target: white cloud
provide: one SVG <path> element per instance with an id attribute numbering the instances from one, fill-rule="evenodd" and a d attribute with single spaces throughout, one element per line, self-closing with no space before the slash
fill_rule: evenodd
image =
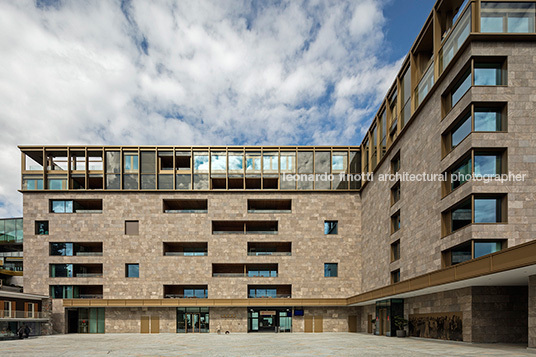
<path id="1" fill-rule="evenodd" d="M 382 57 L 384 19 L 382 13 L 383 2 L 368 0 L 346 1 L 284 1 L 276 3 L 259 3 L 193 0 L 189 1 L 133 1 L 122 6 L 115 1 L 63 2 L 57 7 L 37 8 L 32 0 L 0 3 L 0 97 L 2 130 L 0 136 L 0 217 L 21 214 L 21 195 L 16 192 L 20 185 L 20 155 L 16 146 L 30 144 L 301 144 L 359 144 L 361 133 L 392 81 L 399 63 L 390 63 Z"/>

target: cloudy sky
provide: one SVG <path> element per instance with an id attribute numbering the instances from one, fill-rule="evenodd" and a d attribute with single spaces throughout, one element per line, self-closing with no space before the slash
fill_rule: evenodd
<path id="1" fill-rule="evenodd" d="M 20 172 L 20 155 L 16 145 L 75 144 L 120 144 L 124 145 L 161 144 L 186 145 L 195 144 L 358 145 L 387 89 L 393 81 L 400 64 L 433 5 L 431 0 L 321 0 L 241 1 L 237 0 L 127 1 L 48 1 L 0 0 L 0 182 L 0 218 L 21 215 Z"/>

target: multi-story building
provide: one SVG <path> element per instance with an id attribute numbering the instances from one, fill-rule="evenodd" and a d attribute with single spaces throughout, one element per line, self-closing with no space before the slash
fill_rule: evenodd
<path id="1" fill-rule="evenodd" d="M 23 222 L 22 218 L 7 218 L 5 219 L 0 219 L 0 287 L 5 286 L 10 286 L 22 291 L 23 280 Z"/>
<path id="2" fill-rule="evenodd" d="M 22 191 L 24 195 L 25 292 L 52 295 L 55 327 L 60 332 L 153 332 L 360 331 L 392 336 L 400 317 L 408 318 L 410 335 L 477 342 L 526 342 L 536 348 L 536 242 L 531 231 L 535 226 L 536 154 L 534 113 L 536 52 L 535 1 L 478 1 L 440 0 L 435 4 L 360 147 L 224 147 L 22 146 Z M 373 172 L 373 178 L 354 174 Z M 497 175 L 506 175 L 502 181 L 494 179 Z"/>

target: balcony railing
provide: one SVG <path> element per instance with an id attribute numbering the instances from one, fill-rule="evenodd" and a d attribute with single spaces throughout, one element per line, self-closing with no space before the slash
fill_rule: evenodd
<path id="1" fill-rule="evenodd" d="M 23 257 L 23 252 L 21 251 L 17 252 L 0 252 L 0 257 Z"/>
<path id="2" fill-rule="evenodd" d="M 213 273 L 212 276 L 215 277 L 246 277 L 246 274 L 242 273 Z"/>
<path id="3" fill-rule="evenodd" d="M 83 299 L 101 299 L 103 298 L 103 294 L 79 294 L 78 298 Z"/>
<path id="4" fill-rule="evenodd" d="M 101 252 L 76 252 L 75 255 L 78 256 L 101 256 L 104 254 Z"/>
<path id="5" fill-rule="evenodd" d="M 277 294 L 273 295 L 255 294 L 249 294 L 249 298 L 291 298 L 291 294 Z"/>
<path id="6" fill-rule="evenodd" d="M 421 79 L 415 90 L 416 107 L 418 107 L 429 92 L 432 87 L 434 83 L 434 63 L 435 62 L 431 61 L 430 65 Z"/>
<path id="7" fill-rule="evenodd" d="M 439 53 L 439 59 L 440 71 L 441 74 L 461 47 L 471 32 L 471 7 L 472 3 L 470 1 L 466 8 L 450 32 L 447 36 Z"/>
<path id="8" fill-rule="evenodd" d="M 175 294 L 165 294 L 164 298 L 183 299 L 200 298 L 204 299 L 208 298 L 208 293 L 206 293 L 202 295 L 198 295 L 192 296 L 193 295 Z"/>
<path id="9" fill-rule="evenodd" d="M 3 319 L 19 319 L 23 318 L 24 319 L 41 318 L 45 318 L 44 314 L 41 312 L 26 311 L 14 310 L 8 311 L 10 310 L 0 310 L 0 318 Z"/>
<path id="10" fill-rule="evenodd" d="M 76 277 L 99 277 L 99 278 L 103 276 L 103 274 L 101 273 L 76 273 Z"/>
<path id="11" fill-rule="evenodd" d="M 208 252 L 165 252 L 164 255 L 167 256 L 207 256 L 208 254 Z"/>
<path id="12" fill-rule="evenodd" d="M 292 253 L 290 252 L 248 252 L 248 256 L 291 256 Z"/>

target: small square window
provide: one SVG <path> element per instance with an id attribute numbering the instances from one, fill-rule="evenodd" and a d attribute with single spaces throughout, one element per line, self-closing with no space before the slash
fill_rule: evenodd
<path id="1" fill-rule="evenodd" d="M 325 221 L 324 224 L 324 234 L 327 235 L 334 235 L 338 234 L 338 221 Z"/>
<path id="2" fill-rule="evenodd" d="M 397 283 L 400 282 L 400 269 L 398 269 L 396 270 L 391 272 L 391 284 Z"/>
<path id="3" fill-rule="evenodd" d="M 49 221 L 35 221 L 35 234 L 38 235 L 48 235 L 49 233 Z"/>
<path id="4" fill-rule="evenodd" d="M 131 278 L 139 278 L 139 264 L 126 264 L 125 274 L 127 274 L 124 276 Z"/>
<path id="5" fill-rule="evenodd" d="M 125 235 L 139 235 L 139 221 L 125 221 Z"/>
<path id="6" fill-rule="evenodd" d="M 325 263 L 324 266 L 324 276 L 327 277 L 337 277 L 338 275 L 338 263 Z"/>

